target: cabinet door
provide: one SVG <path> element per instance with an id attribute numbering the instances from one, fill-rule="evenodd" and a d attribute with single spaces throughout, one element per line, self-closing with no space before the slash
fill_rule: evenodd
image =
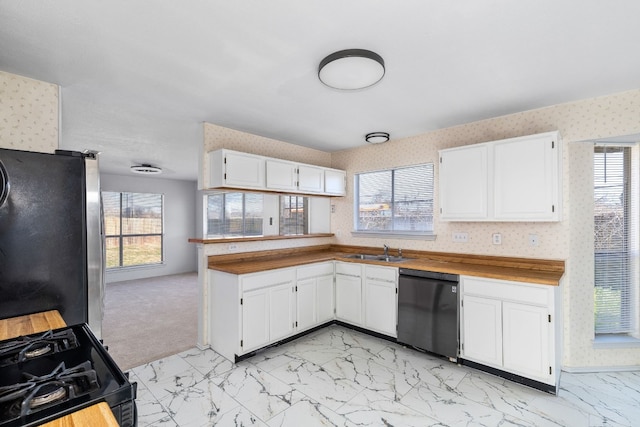
<path id="1" fill-rule="evenodd" d="M 340 274 L 336 274 L 336 317 L 340 320 L 356 325 L 362 325 L 362 300 L 361 277 L 352 276 Z"/>
<path id="2" fill-rule="evenodd" d="M 242 316 L 242 341 L 243 339 L 242 351 L 245 352 L 266 345 L 269 341 L 269 297 L 267 289 L 257 289 L 259 290 L 248 291 L 243 293 Z"/>
<path id="3" fill-rule="evenodd" d="M 463 342 L 462 352 L 463 357 L 478 362 L 500 367 L 502 364 L 502 314 L 501 301 L 492 299 L 478 297 L 469 295 L 464 295 L 462 302 L 463 332 L 462 336 Z"/>
<path id="4" fill-rule="evenodd" d="M 318 324 L 324 323 L 334 319 L 334 276 L 332 274 L 316 278 L 317 291 L 316 295 L 317 297 L 317 320 Z"/>
<path id="5" fill-rule="evenodd" d="M 294 290 L 292 282 L 268 288 L 269 294 L 269 340 L 273 342 L 287 336 L 291 335 L 294 330 L 293 307 L 294 309 Z"/>
<path id="6" fill-rule="evenodd" d="M 293 191 L 297 191 L 297 165 L 294 163 L 269 159 L 266 162 L 266 187 L 269 189 Z"/>
<path id="7" fill-rule="evenodd" d="M 558 163 L 559 147 L 557 139 L 547 135 L 539 137 L 518 138 L 495 142 L 493 148 L 494 178 L 494 217 L 498 220 L 558 220 L 560 209 L 558 197 L 559 192 L 558 175 Z"/>
<path id="8" fill-rule="evenodd" d="M 265 161 L 263 157 L 237 152 L 224 151 L 225 163 L 225 182 L 227 186 L 241 187 L 246 188 L 258 188 L 263 189 L 265 186 Z"/>
<path id="9" fill-rule="evenodd" d="M 323 168 L 305 165 L 298 165 L 298 190 L 300 191 L 312 193 L 322 193 L 324 190 L 324 170 Z"/>
<path id="10" fill-rule="evenodd" d="M 325 169 L 324 174 L 324 190 L 326 194 L 337 195 L 341 196 L 346 194 L 346 172 L 338 170 L 329 169 Z"/>
<path id="11" fill-rule="evenodd" d="M 549 340 L 549 334 L 550 324 L 548 318 L 549 314 L 547 308 L 516 303 L 503 302 L 503 360 L 504 368 L 529 378 L 538 379 L 547 382 L 554 376 L 550 373 Z"/>
<path id="12" fill-rule="evenodd" d="M 440 211 L 442 220 L 482 220 L 487 218 L 488 214 L 488 147 L 483 144 L 441 151 L 439 168 L 440 194 Z"/>
<path id="13" fill-rule="evenodd" d="M 396 325 L 397 323 L 397 314 L 396 285 L 395 283 L 372 279 L 367 277 L 365 285 L 365 327 L 390 336 L 397 337 Z"/>
<path id="14" fill-rule="evenodd" d="M 297 282 L 296 311 L 297 326 L 298 330 L 304 330 L 316 325 L 318 321 L 316 300 L 317 288 L 317 278 L 311 278 L 309 279 L 301 280 Z"/>

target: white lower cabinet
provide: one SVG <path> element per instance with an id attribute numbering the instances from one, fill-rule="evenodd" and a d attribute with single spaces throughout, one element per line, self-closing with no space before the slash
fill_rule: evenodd
<path id="1" fill-rule="evenodd" d="M 248 351 L 259 348 L 292 334 L 294 330 L 293 310 L 294 304 L 294 294 L 291 282 L 279 285 L 251 291 L 243 292 L 242 297 L 242 349 Z"/>
<path id="2" fill-rule="evenodd" d="M 336 290 L 336 319 L 358 326 L 363 326 L 362 305 L 362 264 L 350 263 L 336 262 L 335 280 Z"/>
<path id="3" fill-rule="evenodd" d="M 467 294 L 464 298 L 464 314 L 462 324 L 464 332 L 463 353 L 466 358 L 473 360 L 483 361 L 496 366 L 502 366 L 502 304 L 500 300 L 479 297 Z"/>
<path id="4" fill-rule="evenodd" d="M 241 347 L 249 349 L 258 348 L 266 345 L 269 341 L 269 293 L 268 289 L 260 289 L 242 293 L 242 332 Z"/>
<path id="5" fill-rule="evenodd" d="M 397 337 L 397 300 L 398 268 L 392 267 L 385 267 L 370 265 L 365 265 L 364 270 L 365 282 L 364 286 L 365 292 L 364 300 L 365 314 L 364 324 L 365 328 L 393 337 Z"/>
<path id="6" fill-rule="evenodd" d="M 298 267 L 296 271 L 297 278 L 296 287 L 296 331 L 300 332 L 330 321 L 334 319 L 334 269 L 333 262 L 321 263 Z"/>
<path id="7" fill-rule="evenodd" d="M 552 365 L 550 361 L 549 338 L 551 326 L 548 320 L 548 308 L 508 302 L 503 302 L 503 366 L 508 370 L 522 373 L 525 377 L 540 378 L 549 378 Z"/>
<path id="8" fill-rule="evenodd" d="M 559 291 L 557 286 L 543 285 L 461 276 L 461 358 L 554 386 L 557 390 L 560 370 L 559 351 Z"/>
<path id="9" fill-rule="evenodd" d="M 295 301 L 295 269 L 290 268 L 250 274 L 240 276 L 239 283 L 241 292 L 240 305 L 242 324 L 241 329 L 242 333 L 240 341 L 240 354 L 257 349 L 286 337 L 293 333 L 295 325 L 294 317 Z"/>

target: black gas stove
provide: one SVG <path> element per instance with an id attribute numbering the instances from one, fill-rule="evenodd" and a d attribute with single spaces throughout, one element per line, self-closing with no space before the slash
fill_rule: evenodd
<path id="1" fill-rule="evenodd" d="M 0 426 L 36 426 L 103 401 L 107 402 L 121 427 L 132 427 L 137 425 L 135 404 L 136 384 L 130 382 L 86 325 L 82 324 L 46 332 L 7 340 L 0 342 Z"/>

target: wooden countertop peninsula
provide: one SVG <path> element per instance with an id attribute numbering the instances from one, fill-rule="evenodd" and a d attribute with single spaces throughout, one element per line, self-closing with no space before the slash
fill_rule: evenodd
<path id="1" fill-rule="evenodd" d="M 400 262 L 391 262 L 345 258 L 351 254 L 361 254 L 382 255 L 382 250 L 378 248 L 340 245 L 323 245 L 309 247 L 208 256 L 208 265 L 209 269 L 235 274 L 244 274 L 333 260 L 380 265 L 498 279 L 533 283 L 545 285 L 558 286 L 564 271 L 565 261 L 539 259 L 473 255 L 407 250 L 403 250 L 403 255 L 408 260 Z M 389 253 L 393 255 L 397 254 L 397 249 L 390 249 Z"/>

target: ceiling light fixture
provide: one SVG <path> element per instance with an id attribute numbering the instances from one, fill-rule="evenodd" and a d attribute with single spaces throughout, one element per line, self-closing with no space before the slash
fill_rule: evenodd
<path id="1" fill-rule="evenodd" d="M 390 134 L 386 132 L 371 132 L 373 133 L 368 133 L 365 137 L 366 142 L 373 144 L 376 144 L 388 142 L 390 138 Z"/>
<path id="2" fill-rule="evenodd" d="M 156 167 L 148 164 L 140 164 L 142 165 L 137 165 L 131 166 L 131 171 L 134 173 L 151 175 L 152 174 L 158 174 L 162 173 L 162 169 L 160 167 Z"/>
<path id="3" fill-rule="evenodd" d="M 385 67 L 383 58 L 379 55 L 371 51 L 362 49 L 349 49 L 336 52 L 329 55 L 320 62 L 318 72 L 318 76 L 321 82 L 330 87 L 342 90 L 352 90 L 365 88 L 373 85 L 380 81 L 385 73 Z"/>

